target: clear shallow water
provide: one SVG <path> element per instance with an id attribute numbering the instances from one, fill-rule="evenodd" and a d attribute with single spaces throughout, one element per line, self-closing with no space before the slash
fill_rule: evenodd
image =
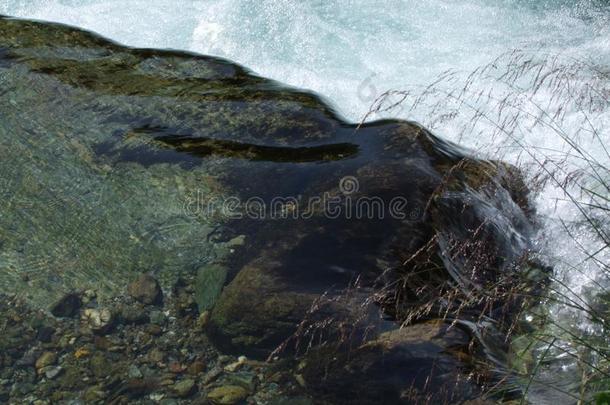
<path id="1" fill-rule="evenodd" d="M 457 71 L 451 79 L 440 84 L 441 88 L 450 88 L 466 81 L 469 73 L 504 53 L 518 49 L 525 50 L 525 55 L 561 55 L 559 65 L 568 66 L 575 57 L 589 60 L 604 72 L 610 70 L 610 12 L 603 2 L 583 1 L 566 2 L 500 1 L 413 2 L 407 1 L 369 2 L 349 0 L 332 2 L 264 1 L 184 1 L 178 8 L 170 1 L 4 1 L 0 3 L 0 13 L 61 22 L 87 28 L 131 46 L 184 49 L 225 57 L 243 64 L 261 75 L 318 92 L 330 100 L 337 110 L 350 119 L 361 120 L 380 93 L 390 89 L 413 89 L 418 92 L 448 68 Z M 517 139 L 505 135 L 488 136 L 496 130 L 492 122 L 480 121 L 475 128 L 465 131 L 474 114 L 463 106 L 458 114 L 436 119 L 453 106 L 442 104 L 442 110 L 436 109 L 444 94 L 433 94 L 415 109 L 394 109 L 386 114 L 422 121 L 444 136 L 475 148 L 485 155 L 498 156 L 525 165 L 570 152 L 570 146 L 549 126 L 533 126 L 533 117 L 512 133 Z M 577 243 L 564 231 L 562 221 L 578 220 L 580 212 L 552 182 L 543 187 L 537 197 L 537 206 L 544 225 L 539 243 L 556 269 L 558 278 L 579 295 L 593 280 L 602 279 L 598 264 L 582 261 L 586 255 L 578 244 L 592 251 L 598 250 L 593 236 L 583 228 L 576 233 Z M 598 106 L 586 114 L 592 125 L 599 130 L 597 137 L 583 130 L 582 106 L 565 98 L 553 99 L 553 89 L 532 90 L 528 83 L 520 83 L 523 102 L 518 108 L 537 115 L 539 105 L 549 113 L 564 112 L 560 129 L 573 136 L 586 152 L 604 164 L 609 161 L 603 145 L 610 143 L 608 94 L 600 96 Z M 488 76 L 475 77 L 469 91 L 474 95 L 482 90 L 491 91 L 492 100 L 500 100 L 515 89 L 496 80 L 508 63 L 504 58 Z M 570 80 L 582 92 L 596 75 L 593 69 L 580 66 Z M 582 323 L 582 314 L 559 306 L 552 309 L 554 316 L 570 325 Z M 566 172 L 581 168 L 587 173 L 590 169 L 579 157 L 571 157 L 566 162 Z M 485 98 L 474 105 L 497 114 L 497 105 Z M 602 79 L 595 82 L 606 90 L 609 84 Z M 543 71 L 552 72 L 554 67 L 549 61 Z M 533 154 L 522 154 L 523 146 L 529 147 Z M 608 264 L 607 252 L 597 258 Z"/>

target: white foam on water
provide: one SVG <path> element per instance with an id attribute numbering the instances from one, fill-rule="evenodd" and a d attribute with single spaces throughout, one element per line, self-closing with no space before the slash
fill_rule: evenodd
<path id="1" fill-rule="evenodd" d="M 455 71 L 450 81 L 440 82 L 439 87 L 448 89 L 467 80 L 469 73 L 500 55 L 518 49 L 535 59 L 550 55 L 560 55 L 558 65 L 568 66 L 570 61 L 585 59 L 595 65 L 592 69 L 581 67 L 568 80 L 584 94 L 593 79 L 608 92 L 608 82 L 599 82 L 598 68 L 610 75 L 610 5 L 601 1 L 469 0 L 442 1 L 390 0 L 381 1 L 361 0 L 211 0 L 201 1 L 137 0 L 1 0 L 0 14 L 62 22 L 92 30 L 130 46 L 183 49 L 229 58 L 260 74 L 294 86 L 313 90 L 328 99 L 341 114 L 354 121 L 362 119 L 378 96 L 390 89 L 420 91 L 446 70 Z M 446 94 L 428 95 L 427 102 L 414 109 L 404 108 L 393 109 L 388 115 L 417 120 L 433 127 L 438 134 L 474 148 L 485 155 L 498 156 L 522 165 L 574 152 L 554 127 L 534 124 L 532 116 L 540 115 L 539 105 L 551 115 L 563 112 L 560 128 L 577 140 L 582 149 L 607 167 L 610 160 L 603 146 L 610 145 L 610 92 L 599 95 L 601 102 L 585 116 L 598 131 L 595 136 L 584 128 L 582 105 L 566 98 L 553 99 L 554 90 L 511 87 L 498 82 L 497 74 L 506 66 L 498 66 L 490 72 L 492 79 L 477 75 L 470 87 L 474 106 L 492 115 L 497 112 L 489 98 L 483 103 L 474 101 L 480 91 L 497 100 L 517 90 L 522 92 L 522 103 L 513 111 L 523 110 L 524 123 L 509 134 L 487 136 L 496 129 L 491 121 L 480 120 L 474 129 L 464 132 L 474 115 L 463 105 L 459 114 L 438 119 L 444 113 L 434 107 Z M 578 244 L 590 251 L 596 251 L 599 245 L 589 230 L 576 228 L 573 235 L 567 234 L 562 223 L 578 220 L 582 215 L 557 184 L 551 182 L 537 195 L 536 204 L 544 226 L 539 242 L 558 275 L 578 296 L 603 277 L 598 264 L 585 261 L 586 255 Z M 576 155 L 566 160 L 566 171 L 580 169 L 591 174 L 591 168 Z M 552 308 L 556 316 L 578 321 L 580 314 L 562 307 Z M 601 263 L 610 263 L 608 251 L 597 256 Z M 545 72 L 552 72 L 555 66 L 549 61 Z M 523 145 L 532 153 L 523 153 Z"/>

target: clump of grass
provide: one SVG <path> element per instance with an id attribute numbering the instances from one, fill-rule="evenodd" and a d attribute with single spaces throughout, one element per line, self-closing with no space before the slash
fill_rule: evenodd
<path id="1" fill-rule="evenodd" d="M 542 398 L 562 402 L 603 402 L 610 389 L 610 266 L 610 155 L 609 151 L 610 71 L 586 60 L 525 51 L 515 51 L 503 55 L 467 75 L 452 71 L 443 72 L 431 85 L 386 91 L 375 100 L 362 121 L 390 116 L 419 120 L 426 127 L 472 149 L 479 158 L 512 163 L 525 178 L 536 213 L 527 212 L 539 228 L 535 245 L 521 257 L 514 258 L 501 274 L 490 275 L 480 269 L 493 268 L 497 256 L 485 238 L 486 220 L 466 235 L 436 235 L 404 263 L 404 269 L 389 269 L 382 277 L 381 287 L 374 291 L 361 287 L 358 279 L 343 296 L 321 296 L 295 333 L 272 356 L 295 344 L 299 352 L 337 341 L 330 331 L 339 332 L 339 342 L 355 347 L 369 336 L 356 330 L 369 324 L 366 312 L 370 305 L 380 305 L 386 314 L 406 326 L 426 319 L 439 319 L 471 330 L 475 339 L 472 350 L 483 353 L 488 362 L 476 364 L 491 396 L 512 399 L 517 395 L 522 403 L 537 403 Z M 362 316 L 351 313 L 345 319 L 316 317 L 326 306 L 335 304 L 339 307 L 362 306 Z M 459 262 L 461 272 L 452 273 L 440 255 Z M 468 161 L 462 161 L 447 172 L 463 170 Z M 545 272 L 546 265 L 552 266 L 552 272 Z"/>
<path id="2" fill-rule="evenodd" d="M 587 60 L 527 51 L 515 51 L 503 55 L 467 75 L 453 71 L 444 72 L 429 86 L 408 86 L 405 90 L 387 90 L 375 100 L 363 120 L 388 116 L 416 117 L 427 127 L 474 149 L 483 158 L 505 160 L 519 167 L 538 203 L 540 229 L 533 257 L 554 266 L 546 289 L 527 289 L 528 281 L 508 280 L 512 275 L 504 275 L 483 290 L 466 292 L 453 282 L 430 283 L 429 276 L 418 279 L 417 273 L 411 273 L 396 281 L 418 292 L 417 304 L 401 312 L 405 323 L 431 315 L 459 320 L 462 313 L 476 309 L 481 312 L 477 322 L 484 322 L 497 301 L 513 302 L 520 297 L 521 309 L 512 312 L 510 322 L 501 322 L 512 350 L 504 382 L 519 388 L 523 402 L 534 401 L 542 395 L 580 403 L 607 398 L 610 387 L 610 251 L 610 139 L 610 70 Z M 378 300 L 399 300 L 393 293 L 405 290 L 389 285 L 379 293 Z M 462 246 L 472 253 L 473 263 L 481 253 L 470 246 Z M 460 247 L 447 245 L 447 250 L 452 251 Z"/>

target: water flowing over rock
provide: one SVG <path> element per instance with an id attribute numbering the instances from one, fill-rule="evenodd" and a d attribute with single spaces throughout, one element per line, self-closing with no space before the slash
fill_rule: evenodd
<path id="1" fill-rule="evenodd" d="M 117 292 L 140 273 L 152 271 L 164 285 L 183 276 L 196 278 L 197 304 L 211 313 L 206 330 L 221 349 L 264 359 L 293 354 L 304 361 L 298 382 L 326 395 L 335 386 L 350 387 L 361 381 L 361 395 L 391 399 L 427 398 L 428 376 L 441 361 L 441 374 L 434 381 L 443 398 L 467 398 L 474 389 L 455 387 L 477 323 L 482 310 L 490 322 L 500 322 L 516 304 L 500 293 L 516 286 L 515 276 L 528 268 L 529 236 L 532 230 L 526 189 L 515 169 L 500 162 L 478 160 L 469 152 L 440 139 L 416 123 L 388 119 L 359 125 L 347 123 L 315 95 L 263 79 L 228 61 L 184 52 L 126 48 L 89 33 L 64 26 L 0 18 L 0 144 L 3 199 L 0 206 L 0 284 L 25 294 L 34 303 L 48 302 L 66 291 L 95 288 L 102 293 Z M 384 355 L 396 363 L 394 383 L 380 393 L 383 382 L 369 374 L 380 369 Z M 159 292 L 156 284 L 143 296 L 133 286 L 129 292 L 145 304 L 156 302 Z M 322 377 L 311 365 L 321 355 L 336 360 Z M 487 302 L 469 301 L 473 293 L 492 292 Z M 449 329 L 442 321 L 473 326 Z M 346 356 L 345 347 L 355 349 L 355 357 Z"/>

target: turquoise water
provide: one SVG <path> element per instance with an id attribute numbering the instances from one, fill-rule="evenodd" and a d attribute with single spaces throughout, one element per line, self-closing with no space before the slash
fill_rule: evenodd
<path id="1" fill-rule="evenodd" d="M 449 2 L 436 0 L 424 2 L 391 0 L 386 2 L 349 0 L 300 2 L 292 0 L 270 1 L 219 0 L 174 2 L 165 0 L 144 1 L 78 0 L 22 1 L 6 0 L 0 3 L 0 13 L 61 22 L 89 29 L 128 45 L 146 47 L 185 49 L 229 58 L 263 75 L 300 87 L 312 89 L 328 97 L 349 118 L 358 119 L 366 112 L 375 94 L 390 88 L 401 88 L 408 84 L 427 84 L 446 68 L 469 72 L 505 51 L 522 48 L 542 49 L 547 52 L 592 56 L 608 61 L 610 57 L 610 33 L 607 10 L 592 1 L 457 1 Z"/>

